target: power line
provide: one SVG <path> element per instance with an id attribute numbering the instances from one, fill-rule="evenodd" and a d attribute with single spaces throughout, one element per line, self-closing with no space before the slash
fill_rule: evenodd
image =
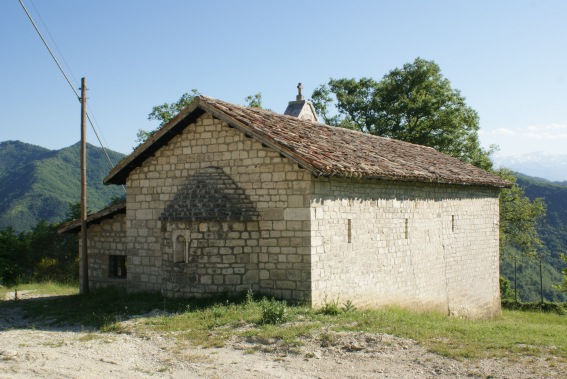
<path id="1" fill-rule="evenodd" d="M 64 64 L 66 68 L 73 80 L 76 88 L 80 87 L 78 83 L 80 83 L 79 82 L 74 75 L 73 72 L 70 67 L 66 61 L 55 40 L 51 34 L 49 29 L 47 25 L 42 18 L 40 13 L 37 9 L 33 1 L 29 0 L 35 12 L 39 18 L 39 20 L 43 26 L 48 35 L 50 40 L 53 44 Z"/>
<path id="2" fill-rule="evenodd" d="M 107 158 L 111 166 L 114 167 L 113 163 L 107 153 L 105 147 L 104 149 L 104 144 L 107 144 L 101 129 L 97 121 L 93 111 L 89 104 L 86 105 L 89 110 L 87 114 L 87 118 Z M 75 83 L 75 88 L 79 87 L 78 82 L 71 69 L 66 61 L 55 40 L 51 34 L 46 24 L 43 20 L 33 1 L 30 0 L 30 2 L 35 10 L 35 11 L 48 34 L 50 39 L 53 43 L 62 60 Z M 100 133 L 102 137 L 103 143 L 99 137 L 98 133 Z M 41 34 L 36 26 L 36 32 L 37 30 L 41 37 Z M 59 67 L 64 75 L 63 69 Z M 70 82 L 70 80 L 66 77 L 67 81 Z M 53 57 L 55 55 L 51 53 L 51 50 L 50 52 Z M 50 50 L 47 45 L 46 43 L 46 47 Z M 27 11 L 29 17 L 31 17 Z M 90 118 L 92 115 L 92 121 Z M 80 102 L 80 95 L 79 100 Z M 32 22 L 33 25 L 33 19 Z"/>
<path id="3" fill-rule="evenodd" d="M 65 78 L 67 82 L 75 94 L 78 100 L 80 101 L 80 96 L 70 81 L 62 67 L 50 48 L 40 31 L 36 25 L 33 19 L 29 13 L 27 9 L 23 3 L 22 0 L 18 0 L 24 10 L 29 19 L 43 42 L 45 46 L 48 50 L 51 56 L 57 65 L 59 69 Z"/>
<path id="4" fill-rule="evenodd" d="M 81 101 L 81 97 L 71 82 L 57 59 L 35 23 L 33 19 L 24 4 L 22 0 L 18 0 L 42 41 L 64 77 L 79 101 Z M 100 138 L 88 113 L 87 114 L 87 118 L 96 137 L 111 167 L 114 168 L 114 165 Z M 62 56 L 61 52 L 59 51 L 60 55 Z M 125 189 L 123 185 L 124 193 Z"/>

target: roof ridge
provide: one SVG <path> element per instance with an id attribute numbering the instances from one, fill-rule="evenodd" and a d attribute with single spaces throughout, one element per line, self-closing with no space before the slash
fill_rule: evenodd
<path id="1" fill-rule="evenodd" d="M 229 105 L 235 107 L 241 108 L 250 111 L 262 113 L 263 112 L 268 112 L 277 117 L 288 118 L 300 123 L 307 123 L 316 124 L 322 127 L 337 130 L 341 133 L 351 133 L 373 138 L 384 139 L 399 143 L 408 144 L 422 148 L 430 149 L 438 151 L 432 147 L 392 138 L 368 133 L 358 130 L 351 129 L 325 124 L 318 121 L 299 119 L 297 117 L 278 113 L 269 109 L 250 107 L 243 105 L 230 103 L 209 96 L 199 95 L 199 96 L 211 101 Z"/>
<path id="2" fill-rule="evenodd" d="M 456 158 L 444 154 L 430 147 L 334 126 L 281 114 L 269 110 L 230 103 L 204 95 L 198 95 L 194 101 L 149 139 L 115 167 L 104 180 L 105 183 L 123 184 L 130 172 L 202 115 L 206 113 L 232 126 L 308 170 L 315 176 L 355 177 L 406 181 L 507 187 L 511 184 L 497 176 Z"/>

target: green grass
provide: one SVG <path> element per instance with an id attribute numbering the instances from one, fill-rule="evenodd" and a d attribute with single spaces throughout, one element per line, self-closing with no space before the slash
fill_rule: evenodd
<path id="1" fill-rule="evenodd" d="M 7 287 L 0 287 L 0 298 L 5 299 L 8 295 L 8 298 L 13 299 L 14 291 L 22 295 L 22 292 L 32 292 L 37 295 L 44 295 L 61 296 L 78 294 L 78 283 L 61 283 L 53 281 L 45 281 L 47 282 L 35 283 L 25 283 Z"/>
<path id="2" fill-rule="evenodd" d="M 59 296 L 47 298 L 3 302 L 0 306 L 17 306 L 23 309 L 26 317 L 35 320 L 45 319 L 52 323 L 78 324 L 97 328 L 108 333 L 134 333 L 139 335 L 158 333 L 177 339 L 179 344 L 208 347 L 219 347 L 224 345 L 229 338 L 234 337 L 253 342 L 261 349 L 269 350 L 275 347 L 292 351 L 303 344 L 304 337 L 317 339 L 322 346 L 331 346 L 337 342 L 339 332 L 385 333 L 415 340 L 432 352 L 457 359 L 502 357 L 513 359 L 529 356 L 554 357 L 567 362 L 567 317 L 550 313 L 514 311 L 503 311 L 502 317 L 491 320 L 467 320 L 434 313 L 415 313 L 400 309 L 362 310 L 341 311 L 335 316 L 303 306 L 286 306 L 287 322 L 280 324 L 262 323 L 262 301 L 243 298 L 231 299 L 221 298 L 202 300 L 166 299 L 157 294 L 128 294 L 122 290 L 104 290 L 85 296 L 76 293 L 76 287 L 66 289 L 60 289 Z M 152 312 L 135 323 L 125 324 L 121 321 Z M 43 293 L 50 292 L 48 286 L 37 290 Z M 33 285 L 20 288 L 34 289 Z"/>

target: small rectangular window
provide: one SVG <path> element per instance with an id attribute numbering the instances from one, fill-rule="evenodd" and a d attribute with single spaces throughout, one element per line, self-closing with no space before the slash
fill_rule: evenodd
<path id="1" fill-rule="evenodd" d="M 405 220 L 404 234 L 404 238 L 407 239 L 408 239 L 409 231 L 409 225 L 408 227 L 409 222 L 407 218 Z"/>
<path id="2" fill-rule="evenodd" d="M 452 215 L 451 224 L 451 229 L 453 233 L 455 230 L 455 217 L 456 216 Z"/>
<path id="3" fill-rule="evenodd" d="M 185 237 L 183 235 L 179 235 L 178 237 L 177 235 L 174 253 L 174 262 L 177 263 L 185 263 L 186 261 L 186 255 L 187 245 Z"/>
<path id="4" fill-rule="evenodd" d="M 123 255 L 109 255 L 109 277 L 114 278 L 127 278 L 127 256 Z"/>
<path id="5" fill-rule="evenodd" d="M 347 222 L 347 231 L 348 243 L 351 243 L 352 241 L 352 229 L 351 231 L 352 224 L 351 219 L 348 219 Z"/>

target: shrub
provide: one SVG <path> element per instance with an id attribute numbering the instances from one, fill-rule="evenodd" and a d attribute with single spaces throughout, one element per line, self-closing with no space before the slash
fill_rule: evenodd
<path id="1" fill-rule="evenodd" d="M 262 315 L 261 324 L 278 324 L 286 322 L 289 318 L 286 301 L 278 301 L 273 298 L 271 300 L 267 300 L 265 297 L 261 300 L 260 304 L 262 311 Z"/>
<path id="2" fill-rule="evenodd" d="M 505 309 L 513 310 L 530 311 L 550 313 L 555 313 L 561 315 L 567 315 L 567 310 L 562 303 L 550 302 L 515 302 L 512 300 L 508 300 L 504 299 L 502 302 L 502 307 Z"/>
<path id="3" fill-rule="evenodd" d="M 342 308 L 345 313 L 352 312 L 356 310 L 356 308 L 351 300 L 347 300 L 344 304 L 343 308 Z"/>
<path id="4" fill-rule="evenodd" d="M 511 287 L 510 281 L 506 278 L 502 276 L 501 275 L 499 279 L 501 296 L 502 301 L 507 300 L 514 300 L 515 298 L 514 290 Z"/>
<path id="5" fill-rule="evenodd" d="M 318 312 L 325 315 L 334 316 L 338 315 L 340 311 L 339 306 L 339 302 L 338 298 L 335 300 L 328 300 L 327 296 L 326 294 L 323 300 L 323 305 L 319 310 Z"/>

